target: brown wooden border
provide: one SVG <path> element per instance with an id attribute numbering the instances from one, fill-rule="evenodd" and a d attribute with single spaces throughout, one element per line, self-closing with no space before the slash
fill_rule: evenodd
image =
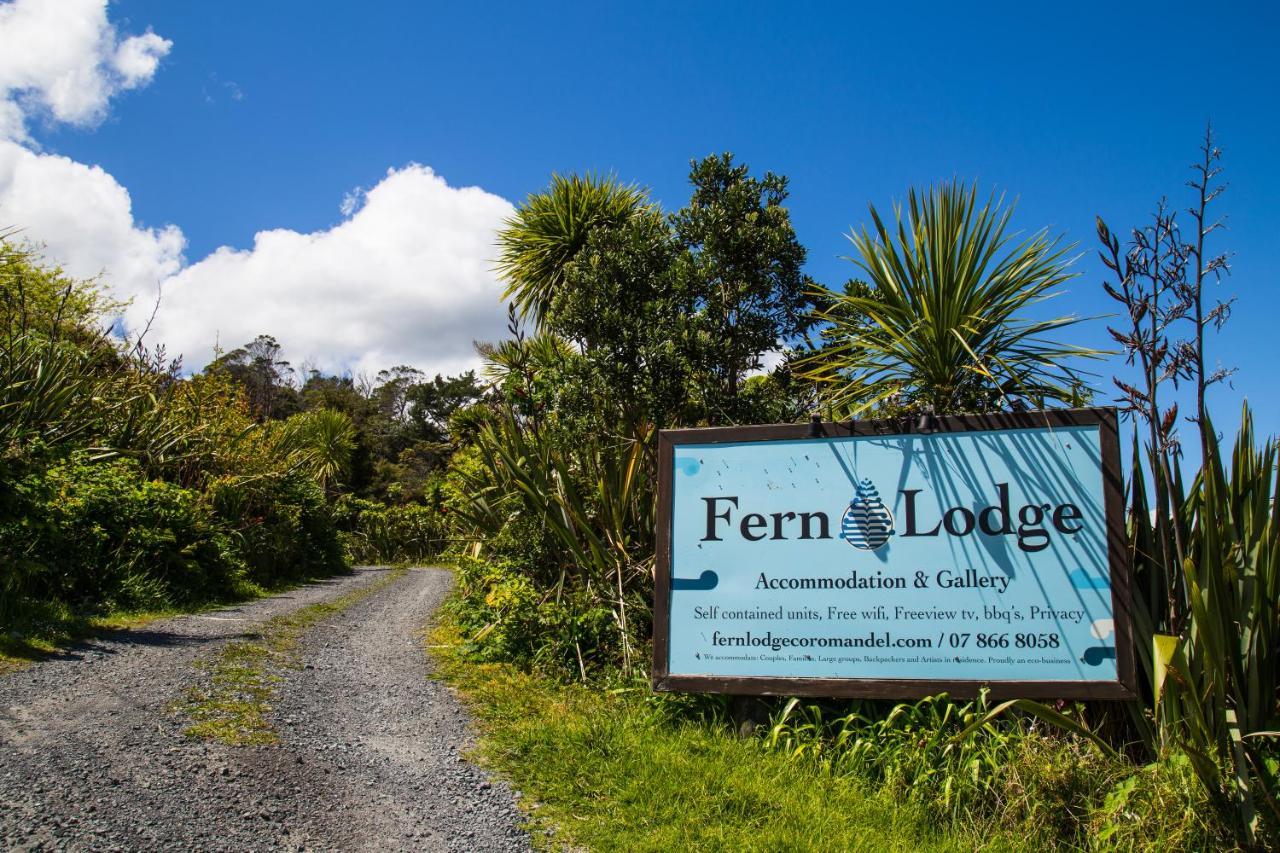
<path id="1" fill-rule="evenodd" d="M 905 699 L 945 692 L 956 697 L 974 697 L 985 687 L 993 698 L 1132 699 L 1138 696 L 1131 609 L 1131 569 L 1127 555 L 1123 474 L 1121 469 L 1117 412 L 1114 408 L 1086 408 L 936 417 L 929 433 L 940 433 L 1084 426 L 1099 426 L 1117 661 L 1116 681 L 1012 681 L 734 677 L 670 675 L 669 668 L 671 522 L 674 449 L 676 445 L 803 439 L 813 437 L 815 427 L 822 437 L 919 435 L 915 419 L 871 420 L 842 422 L 664 430 L 659 435 L 652 685 L 655 690 L 756 695 Z"/>

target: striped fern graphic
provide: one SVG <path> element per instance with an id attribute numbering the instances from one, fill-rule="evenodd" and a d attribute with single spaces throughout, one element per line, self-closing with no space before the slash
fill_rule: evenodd
<path id="1" fill-rule="evenodd" d="M 870 480 L 864 479 L 856 485 L 855 496 L 842 518 L 841 537 L 854 547 L 865 550 L 874 550 L 883 546 L 894 532 L 894 519 L 891 512 L 881 499 L 877 490 Z"/>

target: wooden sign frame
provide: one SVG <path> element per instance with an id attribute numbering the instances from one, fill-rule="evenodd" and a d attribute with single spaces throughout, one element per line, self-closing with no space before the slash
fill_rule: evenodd
<path id="1" fill-rule="evenodd" d="M 678 445 L 800 440 L 818 437 L 874 436 L 885 437 L 925 434 L 914 421 L 886 420 L 664 430 L 659 433 L 653 660 L 652 679 L 654 690 L 759 695 L 907 699 L 946 692 L 955 697 L 975 697 L 985 687 L 992 698 L 1091 699 L 1126 700 L 1137 697 L 1131 602 L 1131 568 L 1129 563 L 1117 414 L 1113 407 L 934 417 L 928 434 L 1086 426 L 1099 426 L 1106 535 L 1115 635 L 1117 680 L 1113 681 L 1056 681 L 884 679 L 677 675 L 669 673 L 671 584 L 671 545 L 674 451 Z"/>

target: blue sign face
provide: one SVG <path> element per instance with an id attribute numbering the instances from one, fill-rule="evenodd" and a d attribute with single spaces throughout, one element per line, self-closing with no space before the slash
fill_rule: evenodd
<path id="1" fill-rule="evenodd" d="M 668 672 L 670 676 L 1074 682 L 1116 682 L 1117 666 L 1099 425 L 932 434 L 674 445 L 671 485 Z"/>

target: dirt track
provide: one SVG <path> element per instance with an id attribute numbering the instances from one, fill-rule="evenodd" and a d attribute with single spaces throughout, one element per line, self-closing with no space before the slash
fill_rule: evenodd
<path id="1" fill-rule="evenodd" d="M 192 740 L 181 733 L 185 721 L 166 709 L 200 676 L 193 664 L 279 614 L 352 591 L 385 575 L 383 569 L 362 569 L 353 574 L 239 607 L 165 621 L 82 645 L 61 656 L 0 679 L 0 845 L 6 849 L 197 850 L 526 850 L 529 846 L 511 790 L 461 758 L 468 744 L 466 715 L 445 686 L 431 680 L 419 632 L 449 589 L 449 573 L 432 569 L 415 570 L 308 631 L 299 648 L 300 667 L 283 669 L 270 717 L 281 737 L 278 746 L 238 747 Z"/>

